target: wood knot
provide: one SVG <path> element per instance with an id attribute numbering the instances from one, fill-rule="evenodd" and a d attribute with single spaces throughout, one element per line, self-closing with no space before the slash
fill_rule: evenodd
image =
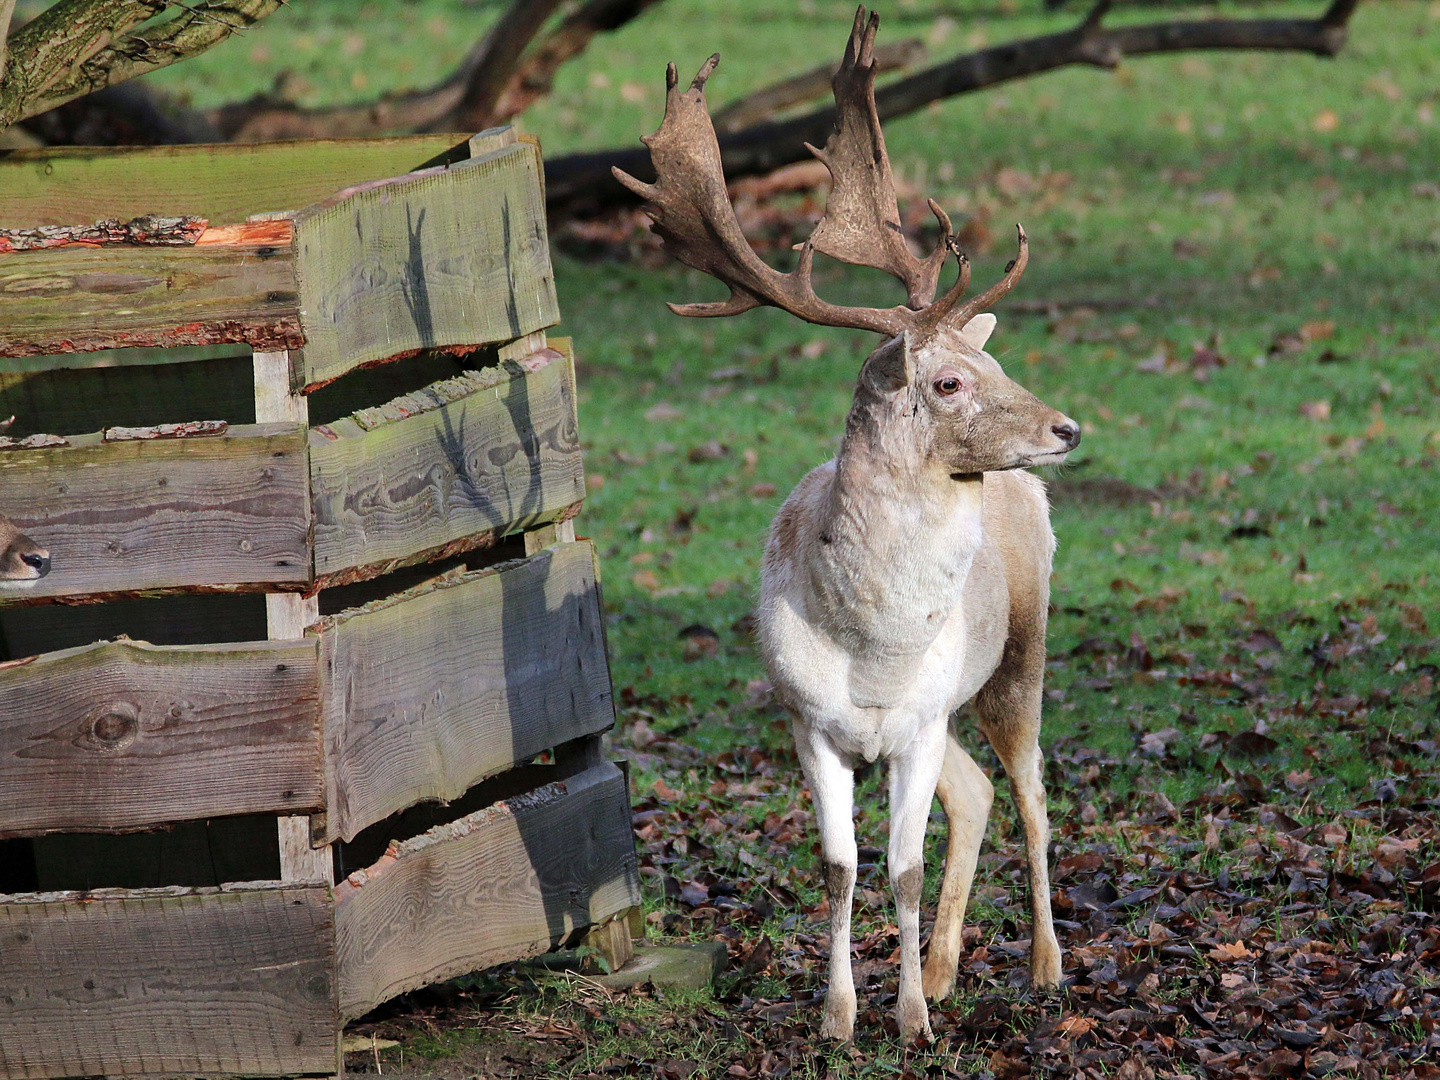
<path id="1" fill-rule="evenodd" d="M 92 718 L 88 726 L 88 740 L 92 748 L 107 752 L 121 749 L 133 742 L 138 732 L 139 724 L 138 708 L 130 702 L 119 702 L 109 706 Z"/>

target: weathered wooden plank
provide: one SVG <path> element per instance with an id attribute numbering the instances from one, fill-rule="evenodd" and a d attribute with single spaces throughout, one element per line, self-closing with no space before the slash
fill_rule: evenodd
<path id="1" fill-rule="evenodd" d="M 487 545 L 497 538 L 533 524 L 570 517 L 585 495 L 575 407 L 573 363 L 569 356 L 545 349 L 521 362 L 461 376 L 395 402 L 313 430 L 310 437 L 316 579 L 331 584 L 363 579 L 414 562 Z"/>
<path id="2" fill-rule="evenodd" d="M 226 435 L 191 439 L 102 443 L 98 435 L 74 437 L 66 448 L 0 451 L 0 511 L 53 553 L 53 571 L 28 589 L 0 590 L 0 603 L 30 602 L 40 598 L 167 590 L 230 590 L 282 585 L 301 586 L 310 579 L 308 478 L 304 427 L 273 424 L 231 428 Z"/>
<path id="3" fill-rule="evenodd" d="M 0 897 L 0 1078 L 11 1080 L 73 1076 L 189 1076 L 334 1074 L 338 1068 L 333 908 L 329 888 L 257 883 L 220 889 L 103 890 L 91 893 L 45 893 Z"/>
<path id="4" fill-rule="evenodd" d="M 0 255 L 0 357 L 76 352 L 134 346 L 170 346 L 244 342 L 256 348 L 285 349 L 303 343 L 298 317 L 299 305 L 291 247 L 249 244 L 201 244 L 187 247 L 73 246 Z"/>
<path id="5" fill-rule="evenodd" d="M 527 143 L 516 143 L 455 165 L 359 187 L 344 196 L 306 208 L 296 219 L 296 272 L 301 292 L 301 319 L 305 335 L 303 382 L 308 387 L 323 384 L 360 365 L 435 346 L 486 344 L 510 340 L 560 321 L 549 254 L 538 150 Z"/>
<path id="6" fill-rule="evenodd" d="M 624 777 L 613 764 L 603 763 L 576 776 L 494 805 L 392 847 L 381 860 L 336 886 L 336 927 L 340 1012 L 347 1017 L 359 1016 L 396 994 L 475 970 L 545 952 L 587 925 L 600 922 L 640 901 L 638 878 Z"/>
<path id="7" fill-rule="evenodd" d="M 290 141 L 273 143 L 143 147 L 61 147 L 0 151 L 0 228 L 83 224 L 108 217 L 128 218 L 148 213 L 194 214 L 216 222 L 238 222 L 259 212 L 299 209 L 357 182 L 404 174 L 445 157 L 456 160 L 469 154 L 465 134 L 442 133 L 404 137 Z"/>
<path id="8" fill-rule="evenodd" d="M 328 816 L 321 840 L 352 839 L 363 828 L 417 802 L 455 799 L 480 780 L 561 743 L 612 727 L 614 716 L 593 550 L 589 543 L 563 544 L 526 560 L 462 574 L 323 620 L 320 626 L 327 761 Z"/>
<path id="9" fill-rule="evenodd" d="M 317 649 L 313 641 L 163 647 L 122 640 L 66 650 L 0 666 L 0 836 L 33 835 L 46 832 L 127 831 L 204 817 L 317 809 L 324 803 Z"/>

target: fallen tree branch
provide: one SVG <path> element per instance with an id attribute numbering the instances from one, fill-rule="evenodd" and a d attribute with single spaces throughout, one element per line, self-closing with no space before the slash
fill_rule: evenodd
<path id="1" fill-rule="evenodd" d="M 285 0 L 196 0 L 179 6 L 174 16 L 139 30 L 135 29 L 173 6 L 163 0 L 62 0 L 8 36 L 7 59 L 0 80 L 0 130 L 103 88 L 110 87 L 200 53 L 273 13 Z"/>
<path id="2" fill-rule="evenodd" d="M 1334 0 L 1322 15 L 1313 19 L 1214 19 L 1155 23 L 1107 29 L 1101 25 L 1111 0 L 1101 0 L 1074 29 L 982 49 L 930 67 L 876 90 L 876 105 L 881 120 L 907 115 L 934 101 L 1075 64 L 1114 68 L 1123 58 L 1195 50 L 1261 50 L 1306 52 L 1321 57 L 1333 57 L 1345 44 L 1348 21 L 1360 0 Z M 547 199 L 551 217 L 598 212 L 610 206 L 633 204 L 636 199 L 610 175 L 614 165 L 646 182 L 654 179 L 648 148 L 638 147 L 581 153 L 552 159 L 546 162 Z M 809 156 L 803 143 L 823 144 L 834 126 L 835 110 L 833 104 L 792 118 L 770 122 L 718 137 L 727 179 L 766 173 Z"/>
<path id="3" fill-rule="evenodd" d="M 549 18 L 560 5 L 563 0 L 516 0 L 482 42 L 479 58 L 462 86 L 462 92 L 456 105 L 431 125 L 433 130 L 457 130 L 480 131 L 493 125 L 495 106 L 521 61 L 522 54 Z"/>
<path id="4" fill-rule="evenodd" d="M 767 86 L 746 97 L 731 102 L 714 112 L 712 120 L 717 133 L 734 133 L 772 119 L 777 113 L 828 94 L 837 65 L 832 63 L 820 66 L 799 75 Z M 887 72 L 911 67 L 924 61 L 926 54 L 924 43 L 916 38 L 875 47 L 873 54 L 877 72 Z"/>
<path id="5" fill-rule="evenodd" d="M 564 64 L 582 52 L 597 34 L 615 30 L 634 19 L 659 0 L 590 0 L 568 17 L 522 60 L 494 106 L 492 123 L 502 123 L 525 111 L 528 107 L 551 92 L 555 75 Z"/>
<path id="6" fill-rule="evenodd" d="M 350 105 L 309 109 L 267 94 L 211 110 L 207 118 L 226 141 L 251 142 L 281 139 L 353 137 L 400 131 L 476 131 L 505 122 L 550 91 L 557 68 L 584 50 L 594 35 L 624 25 L 658 0 L 590 0 L 527 52 L 526 47 L 559 4 L 559 0 L 517 0 L 502 19 L 467 55 L 454 72 L 432 87 Z"/>

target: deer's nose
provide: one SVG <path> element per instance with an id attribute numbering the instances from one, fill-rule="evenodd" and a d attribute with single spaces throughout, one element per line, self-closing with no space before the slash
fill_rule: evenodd
<path id="1" fill-rule="evenodd" d="M 1067 450 L 1073 450 L 1081 442 L 1081 431 L 1079 425 L 1072 420 L 1067 418 L 1059 423 L 1052 425 L 1051 430 L 1053 434 L 1065 444 Z"/>
<path id="2" fill-rule="evenodd" d="M 28 566 L 37 571 L 37 577 L 45 577 L 51 569 L 51 560 L 48 554 L 34 553 L 27 553 L 21 556 L 21 561 Z"/>

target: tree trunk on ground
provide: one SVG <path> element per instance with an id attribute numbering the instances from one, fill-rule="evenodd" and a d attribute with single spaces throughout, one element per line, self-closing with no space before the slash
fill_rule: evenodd
<path id="1" fill-rule="evenodd" d="M 1111 2 L 1101 0 L 1080 25 L 1070 30 L 990 47 L 937 64 L 876 89 L 876 105 L 881 121 L 909 114 L 935 101 L 1077 63 L 1113 69 L 1123 58 L 1182 51 L 1251 49 L 1306 52 L 1323 57 L 1333 57 L 1345 44 L 1348 21 L 1360 0 L 1335 0 L 1322 16 L 1312 19 L 1215 19 L 1167 22 L 1107 29 L 1101 24 Z M 546 164 L 547 199 L 552 217 L 591 214 L 616 205 L 633 205 L 637 199 L 610 176 L 612 165 L 648 182 L 655 178 L 647 148 L 637 147 L 589 152 L 549 159 Z M 790 118 L 760 124 L 738 132 L 718 134 L 726 179 L 761 174 L 809 157 L 805 144 L 823 145 L 834 126 L 835 110 L 833 104 Z"/>

